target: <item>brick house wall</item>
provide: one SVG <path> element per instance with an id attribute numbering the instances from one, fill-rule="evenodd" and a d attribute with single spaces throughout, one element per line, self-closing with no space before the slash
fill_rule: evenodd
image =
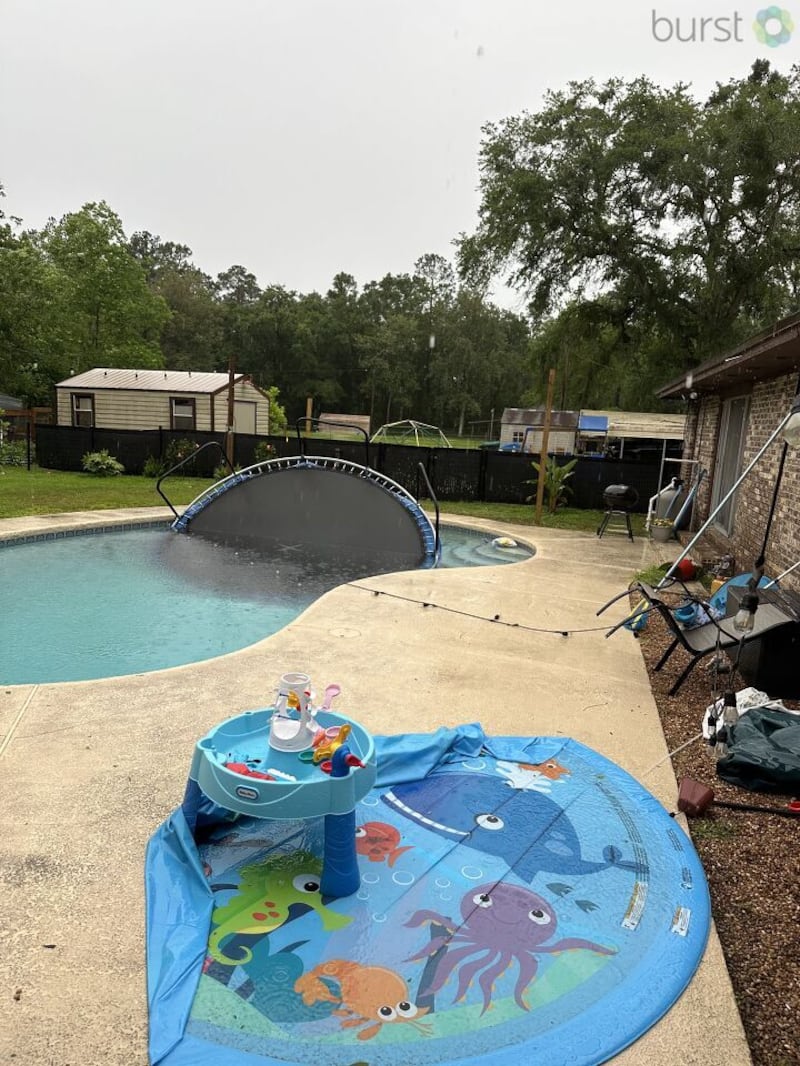
<path id="1" fill-rule="evenodd" d="M 770 446 L 738 490 L 733 529 L 731 537 L 725 537 L 720 530 L 709 531 L 699 543 L 700 555 L 704 558 L 732 551 L 739 571 L 748 571 L 760 553 L 783 449 L 783 441 L 779 439 Z M 766 572 L 774 577 L 800 559 L 800 448 L 788 448 L 767 551 Z M 693 401 L 687 419 L 687 445 L 685 454 L 700 459 L 709 474 L 699 492 L 695 515 L 694 529 L 698 528 L 711 512 L 711 498 L 719 440 L 720 416 L 724 394 L 707 394 Z M 742 455 L 742 471 L 749 464 L 791 407 L 798 385 L 797 373 L 753 383 Z M 800 591 L 800 569 L 784 581 L 785 586 Z"/>

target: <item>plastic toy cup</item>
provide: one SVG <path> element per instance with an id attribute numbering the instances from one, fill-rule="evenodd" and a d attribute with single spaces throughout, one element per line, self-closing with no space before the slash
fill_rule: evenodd
<path id="1" fill-rule="evenodd" d="M 304 693 L 310 689 L 311 681 L 310 677 L 304 673 L 296 672 L 290 672 L 285 674 L 280 678 L 279 687 L 279 696 L 287 698 L 292 694 L 296 699 L 298 708 L 303 705 Z"/>

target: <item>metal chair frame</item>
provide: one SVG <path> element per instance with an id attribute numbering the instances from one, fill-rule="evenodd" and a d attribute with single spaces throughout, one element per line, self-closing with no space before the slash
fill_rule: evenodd
<path id="1" fill-rule="evenodd" d="M 643 582 L 635 582 L 627 591 L 612 599 L 596 612 L 598 616 L 615 602 L 632 591 L 639 591 L 646 605 L 645 612 L 656 611 L 663 619 L 674 638 L 653 669 L 658 673 L 666 664 L 677 647 L 682 647 L 690 654 L 691 659 L 670 688 L 669 695 L 674 696 L 689 676 L 699 661 L 713 652 L 730 649 L 760 638 L 767 632 L 782 625 L 795 623 L 795 619 L 775 604 L 760 604 L 754 618 L 754 627 L 751 631 L 740 632 L 734 628 L 733 618 L 714 619 L 698 626 L 686 628 L 674 617 L 674 610 L 659 594 L 663 589 L 657 590 Z M 672 581 L 666 588 L 680 586 L 687 600 L 697 603 L 704 603 L 691 593 L 681 581 Z M 625 624 L 627 618 L 610 629 L 606 636 L 610 636 Z"/>

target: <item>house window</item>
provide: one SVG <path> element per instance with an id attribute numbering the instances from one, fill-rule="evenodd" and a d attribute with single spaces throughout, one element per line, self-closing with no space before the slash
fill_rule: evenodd
<path id="1" fill-rule="evenodd" d="M 512 431 L 512 443 L 517 443 L 521 445 L 523 443 L 525 434 L 523 430 Z"/>
<path id="2" fill-rule="evenodd" d="M 76 427 L 92 428 L 94 425 L 94 396 L 91 394 L 81 394 L 71 393 L 72 419 L 72 425 Z"/>
<path id="3" fill-rule="evenodd" d="M 171 429 L 175 430 L 194 431 L 196 427 L 195 408 L 195 398 L 182 398 L 172 397 L 170 400 L 170 407 Z"/>

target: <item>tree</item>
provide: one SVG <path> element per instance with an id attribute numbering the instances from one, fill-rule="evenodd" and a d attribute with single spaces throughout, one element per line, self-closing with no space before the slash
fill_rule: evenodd
<path id="1" fill-rule="evenodd" d="M 606 325 L 616 330 L 619 352 L 670 359 L 660 378 L 689 367 L 789 309 L 794 296 L 795 263 L 800 243 L 800 170 L 795 163 L 800 132 L 800 71 L 782 76 L 760 61 L 747 78 L 718 86 L 702 105 L 681 84 L 663 90 L 646 79 L 572 82 L 565 91 L 548 93 L 542 109 L 486 126 L 480 156 L 481 200 L 477 232 L 458 241 L 461 275 L 484 287 L 500 272 L 529 295 L 534 316 L 558 313 L 568 302 L 605 299 Z"/>
<path id="2" fill-rule="evenodd" d="M 169 316 L 165 300 L 149 291 L 144 271 L 129 250 L 120 219 L 105 202 L 86 204 L 80 211 L 66 215 L 58 222 L 51 220 L 42 232 L 32 238 L 47 263 L 61 275 L 61 313 L 69 349 L 71 368 L 77 372 L 95 366 L 136 367 L 159 367 L 163 365 L 159 342 L 161 331 Z"/>

